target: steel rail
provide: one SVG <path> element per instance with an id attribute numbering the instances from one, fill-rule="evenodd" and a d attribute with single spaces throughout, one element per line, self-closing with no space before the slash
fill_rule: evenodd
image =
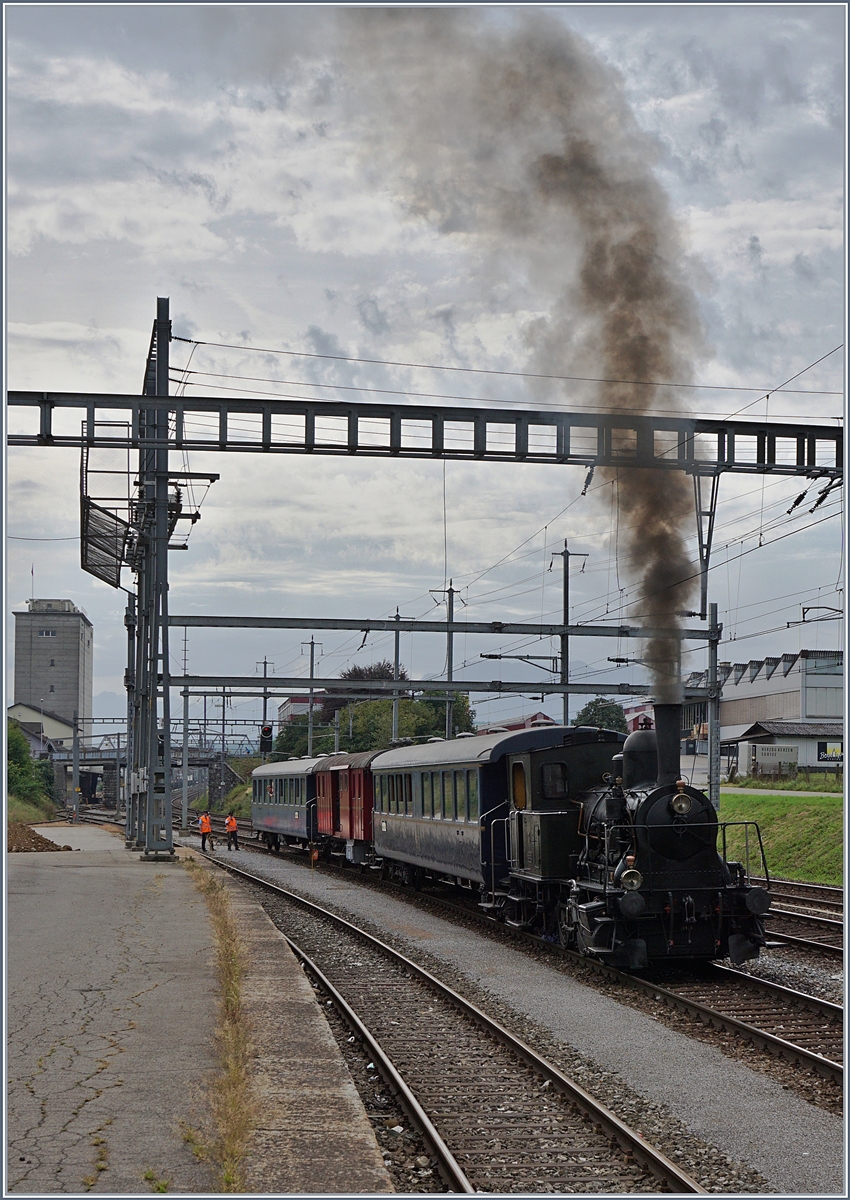
<path id="1" fill-rule="evenodd" d="M 834 1002 L 799 991 L 774 982 L 752 976 L 720 963 L 712 963 L 713 972 L 721 972 L 731 977 L 737 977 L 751 984 L 755 984 L 762 991 L 792 1000 L 821 1013 L 830 1016 L 843 1017 L 844 1007 Z"/>
<path id="2" fill-rule="evenodd" d="M 837 930 L 843 930 L 843 921 L 830 917 L 806 914 L 794 911 L 771 907 L 768 916 L 774 915 L 777 916 L 789 917 L 794 919 L 828 927 Z"/>
<path id="3" fill-rule="evenodd" d="M 708 1006 L 686 998 L 649 980 L 627 973 L 574 951 L 547 941 L 531 933 L 501 925 L 492 918 L 459 905 L 429 895 L 428 900 L 441 908 L 456 912 L 515 940 L 519 940 L 580 963 L 582 967 L 619 982 L 631 990 L 662 999 L 670 1005 L 724 1032 L 732 1032 L 776 1056 L 808 1066 L 824 1077 L 843 1080 L 843 1066 L 827 1058 Z M 787 998 L 830 1015 L 843 1015 L 841 1006 L 717 964 L 712 964 L 712 970 L 739 977 L 751 986 L 770 994 L 782 994 Z M 796 939 L 789 935 L 770 934 L 782 940 L 838 955 L 843 954 L 840 949 Z M 400 886 L 393 885 L 395 890 L 404 891 Z M 301 903 L 309 905 L 309 901 L 301 899 Z"/>
<path id="4" fill-rule="evenodd" d="M 344 929 L 365 941 L 412 973 L 471 1018 L 487 1032 L 509 1048 L 539 1075 L 550 1082 L 558 1091 L 590 1115 L 593 1121 L 626 1152 L 631 1154 L 658 1179 L 678 1193 L 706 1194 L 706 1190 L 659 1151 L 647 1144 L 644 1139 L 582 1088 L 499 1023 L 416 963 L 349 921 L 330 912 L 319 905 L 269 881 L 221 860 L 206 856 L 230 873 L 287 899 Z"/>
<path id="5" fill-rule="evenodd" d="M 475 1190 L 416 1097 L 379 1042 L 344 998 L 308 955 L 287 935 L 281 934 L 299 959 L 316 979 L 321 987 L 326 992 L 352 1032 L 366 1045 L 385 1082 L 393 1092 L 410 1120 L 420 1131 L 426 1144 L 439 1162 L 439 1168 L 445 1182 L 453 1192 L 474 1194 Z"/>
<path id="6" fill-rule="evenodd" d="M 727 1032 L 735 1032 L 762 1049 L 766 1049 L 775 1056 L 811 1067 L 823 1077 L 843 1082 L 843 1069 L 842 1065 L 750 1024 L 728 1015 L 674 991 L 657 985 L 650 985 L 647 990 L 666 1004 L 708 1023 L 714 1028 Z M 749 982 L 750 976 L 742 976 Z M 840 1006 L 835 1007 L 841 1012 Z"/>
<path id="7" fill-rule="evenodd" d="M 808 951 L 820 952 L 835 957 L 843 958 L 844 950 L 842 946 L 836 946 L 791 935 L 777 932 L 773 930 L 768 930 L 770 938 L 779 942 Z"/>

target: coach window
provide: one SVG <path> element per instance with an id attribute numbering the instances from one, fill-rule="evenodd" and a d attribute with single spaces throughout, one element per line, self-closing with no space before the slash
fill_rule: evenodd
<path id="1" fill-rule="evenodd" d="M 477 823 L 479 816 L 478 775 L 477 770 L 467 770 L 468 821 Z"/>
<path id="2" fill-rule="evenodd" d="M 454 773 L 455 799 L 456 807 L 456 820 L 461 821 L 466 821 L 466 771 L 457 769 Z"/>
<path id="3" fill-rule="evenodd" d="M 433 802 L 433 814 L 435 819 L 442 818 L 442 785 L 440 772 L 432 772 L 431 776 L 432 780 Z"/>
<path id="4" fill-rule="evenodd" d="M 388 786 L 388 811 L 392 813 L 397 812 L 396 799 L 396 795 L 395 776 L 390 774 L 387 778 Z"/>
<path id="5" fill-rule="evenodd" d="M 412 774 L 408 773 L 404 775 L 404 785 L 405 811 L 407 815 L 413 815 Z"/>
<path id="6" fill-rule="evenodd" d="M 433 817 L 432 799 L 431 776 L 430 772 L 423 772 L 422 779 L 423 817 L 429 818 Z"/>
<path id="7" fill-rule="evenodd" d="M 453 775 L 451 771 L 442 771 L 443 808 L 442 811 L 444 819 L 449 820 L 453 819 L 454 810 L 453 787 Z"/>

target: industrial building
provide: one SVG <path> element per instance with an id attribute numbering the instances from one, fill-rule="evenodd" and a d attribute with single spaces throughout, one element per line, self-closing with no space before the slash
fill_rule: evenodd
<path id="1" fill-rule="evenodd" d="M 86 614 L 69 599 L 32 599 L 27 602 L 27 612 L 15 612 L 14 705 L 26 705 L 30 710 L 50 712 L 65 722 L 71 723 L 77 713 L 81 736 L 89 735 L 92 706 L 93 627 Z"/>

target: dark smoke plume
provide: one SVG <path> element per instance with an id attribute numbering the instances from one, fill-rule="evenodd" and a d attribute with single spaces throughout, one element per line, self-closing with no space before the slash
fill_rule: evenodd
<path id="1" fill-rule="evenodd" d="M 668 199 L 652 172 L 658 148 L 639 128 L 624 99 L 618 75 L 596 58 L 588 44 L 551 15 L 504 10 L 350 9 L 340 13 L 340 53 L 369 116 L 368 155 L 376 182 L 392 185 L 412 218 L 425 219 L 478 254 L 482 286 L 499 272 L 548 299 L 548 312 L 529 330 L 530 370 L 619 380 L 688 381 L 702 341 L 697 308 L 683 271 L 684 254 Z M 641 588 L 638 610 L 644 623 L 662 631 L 647 647 L 657 700 L 680 700 L 678 612 L 687 606 L 694 570 L 684 543 L 694 518 L 691 485 L 681 471 L 622 470 L 616 479 L 622 543 Z M 649 411 L 657 401 L 655 387 L 596 384 L 591 394 L 570 383 L 563 404 L 592 401 L 628 412 Z M 664 408 L 683 400 L 664 388 Z"/>

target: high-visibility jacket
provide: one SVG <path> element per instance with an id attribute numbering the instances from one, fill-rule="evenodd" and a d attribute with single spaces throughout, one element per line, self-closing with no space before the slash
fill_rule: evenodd
<path id="1" fill-rule="evenodd" d="M 225 818 L 225 828 L 228 833 L 236 832 L 237 828 L 237 821 L 231 814 Z"/>
<path id="2" fill-rule="evenodd" d="M 211 818 L 205 814 L 200 817 L 199 824 L 200 832 L 208 834 L 212 832 Z"/>

